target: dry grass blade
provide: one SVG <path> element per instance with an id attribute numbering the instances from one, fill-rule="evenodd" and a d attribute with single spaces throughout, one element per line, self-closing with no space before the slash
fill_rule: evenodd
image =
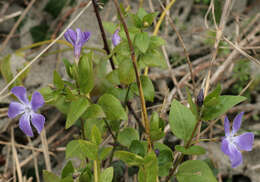
<path id="1" fill-rule="evenodd" d="M 49 171 L 51 171 L 51 165 L 49 153 L 48 147 L 48 143 L 46 137 L 45 129 L 43 129 L 40 135 L 41 136 L 41 140 L 42 144 L 44 157 L 45 161 L 46 169 Z"/>
<path id="2" fill-rule="evenodd" d="M 0 23 L 4 22 L 4 21 L 18 16 L 21 15 L 22 11 L 18 11 L 9 15 L 3 16 L 5 17 L 0 18 Z"/>
<path id="3" fill-rule="evenodd" d="M 37 182 L 40 182 L 40 179 L 38 166 L 37 157 L 34 157 L 34 165 L 36 178 Z M 32 142 L 30 138 L 30 137 L 27 136 L 28 142 L 29 140 L 29 144 L 32 148 L 33 147 Z M 32 154 L 35 155 L 35 151 L 33 150 L 32 149 Z"/>
<path id="4" fill-rule="evenodd" d="M 208 92 L 210 85 L 211 71 L 213 64 L 216 59 L 218 51 L 218 47 L 224 30 L 226 21 L 229 15 L 231 8 L 232 0 L 228 0 L 224 2 L 226 3 L 225 4 L 223 10 L 220 21 L 219 25 L 217 28 L 217 24 L 215 20 L 215 15 L 214 11 L 212 13 L 213 18 L 216 29 L 216 37 L 214 45 L 214 50 L 212 54 L 212 58 L 210 62 L 210 67 L 208 71 L 206 82 L 205 90 L 204 95 L 206 96 Z M 212 5 L 211 9 L 214 10 L 214 3 L 213 4 L 211 0 Z"/>
<path id="5" fill-rule="evenodd" d="M 251 60 L 260 66 L 260 61 L 253 57 L 249 55 L 238 46 L 233 43 L 225 37 L 223 35 L 223 39 L 234 48 L 243 55 L 247 58 Z"/>
<path id="6" fill-rule="evenodd" d="M 13 158 L 15 162 L 16 171 L 17 173 L 19 182 L 23 182 L 22 175 L 22 173 L 18 157 L 17 152 L 15 146 L 14 133 L 14 129 L 12 125 L 11 130 L 11 138 L 12 148 Z M 15 175 L 14 173 L 13 175 Z"/>

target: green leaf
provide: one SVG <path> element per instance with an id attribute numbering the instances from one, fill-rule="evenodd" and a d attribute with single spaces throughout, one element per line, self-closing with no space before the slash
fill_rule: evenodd
<path id="1" fill-rule="evenodd" d="M 111 34 L 113 34 L 117 28 L 117 25 L 111 22 L 103 21 L 103 25 L 105 30 Z"/>
<path id="2" fill-rule="evenodd" d="M 82 171 L 79 178 L 79 182 L 87 182 L 91 181 L 92 171 L 90 169 L 86 168 L 85 169 L 83 172 Z"/>
<path id="3" fill-rule="evenodd" d="M 73 140 L 68 143 L 66 147 L 66 159 L 76 157 L 83 160 L 84 159 L 87 157 L 88 158 L 92 160 L 97 160 L 98 156 L 98 146 L 95 144 L 85 140 L 81 140 L 81 139 L 79 140 Z"/>
<path id="4" fill-rule="evenodd" d="M 206 153 L 206 151 L 203 147 L 196 145 L 194 145 L 188 148 L 183 147 L 185 146 L 176 145 L 175 148 L 175 150 L 187 155 L 201 155 Z"/>
<path id="5" fill-rule="evenodd" d="M 5 59 L 1 60 L 1 73 L 4 78 L 6 82 L 7 83 L 8 83 L 13 79 L 13 75 L 11 69 L 10 60 L 11 56 L 10 55 L 5 57 L 3 58 Z"/>
<path id="6" fill-rule="evenodd" d="M 169 169 L 172 167 L 173 157 L 172 151 L 170 149 L 166 148 L 167 149 L 162 149 L 160 150 L 159 148 L 159 156 L 157 157 L 158 159 L 159 170 L 159 174 L 157 175 L 162 176 L 167 176 L 169 173 Z"/>
<path id="7" fill-rule="evenodd" d="M 74 170 L 74 169 L 73 165 L 71 161 L 68 161 L 64 168 L 63 168 L 62 172 L 61 177 L 64 178 L 68 176 L 73 174 Z"/>
<path id="8" fill-rule="evenodd" d="M 136 154 L 141 156 L 144 157 L 145 153 L 146 152 L 143 144 L 138 140 L 133 140 L 131 143 L 130 148 L 129 146 L 129 151 Z"/>
<path id="9" fill-rule="evenodd" d="M 144 24 L 148 23 L 148 27 L 149 26 L 153 23 L 154 18 L 159 14 L 156 12 L 154 13 L 150 13 L 144 16 L 143 19 Z"/>
<path id="10" fill-rule="evenodd" d="M 153 102 L 154 97 L 155 93 L 154 87 L 152 81 L 148 78 L 150 77 L 146 76 L 143 75 L 139 78 L 141 78 L 141 82 L 143 90 L 143 92 L 145 100 L 152 102 Z M 139 96 L 139 92 L 138 88 L 137 83 L 135 83 L 131 85 L 131 89 L 135 94 Z"/>
<path id="11" fill-rule="evenodd" d="M 106 77 L 108 81 L 109 81 L 113 84 L 115 85 L 119 85 L 120 83 L 118 71 L 118 69 L 111 71 Z"/>
<path id="12" fill-rule="evenodd" d="M 188 160 L 190 161 L 186 161 L 181 164 L 176 175 L 179 182 L 217 182 L 217 181 L 211 170 L 205 162 L 198 160 Z"/>
<path id="13" fill-rule="evenodd" d="M 163 45 L 165 45 L 165 40 L 158 36 L 151 36 L 150 39 L 150 44 L 149 49 L 152 49 L 157 48 Z"/>
<path id="14" fill-rule="evenodd" d="M 101 148 L 100 148 L 98 152 L 99 160 L 102 161 L 103 160 L 109 155 L 113 148 L 111 147 L 103 147 Z"/>
<path id="15" fill-rule="evenodd" d="M 204 104 L 207 105 L 208 102 L 214 98 L 218 98 L 220 96 L 221 92 L 221 86 L 219 83 L 216 88 L 209 94 L 206 96 L 204 100 Z"/>
<path id="16" fill-rule="evenodd" d="M 58 89 L 63 89 L 64 88 L 64 84 L 62 79 L 58 72 L 55 70 L 54 71 L 53 78 L 53 82 L 54 86 Z"/>
<path id="17" fill-rule="evenodd" d="M 44 182 L 52 182 L 56 181 L 59 182 L 60 180 L 58 176 L 53 173 L 46 170 L 43 170 L 43 178 Z"/>
<path id="18" fill-rule="evenodd" d="M 127 85 L 132 83 L 135 82 L 136 79 L 135 72 L 132 61 L 130 60 L 132 59 L 125 59 L 121 60 L 121 61 L 119 65 L 118 72 L 118 74 L 120 82 Z"/>
<path id="19" fill-rule="evenodd" d="M 97 126 L 99 130 L 102 134 L 103 133 L 106 131 L 105 128 L 105 124 L 103 120 L 101 119 L 95 119 L 92 118 L 88 119 L 84 119 L 84 130 L 85 136 L 89 139 L 91 139 L 91 137 L 92 128 L 95 124 L 96 128 Z"/>
<path id="20" fill-rule="evenodd" d="M 83 115 L 82 118 L 87 119 L 91 119 L 104 118 L 105 116 L 105 114 L 101 106 L 97 104 L 93 104 L 89 106 L 86 111 Z"/>
<path id="21" fill-rule="evenodd" d="M 163 128 L 160 128 L 160 121 L 161 121 L 157 112 L 153 112 L 152 115 L 150 122 L 150 130 L 151 140 L 154 141 L 158 140 L 164 137 L 164 135 Z"/>
<path id="22" fill-rule="evenodd" d="M 184 140 L 186 142 L 188 141 L 191 136 L 191 135 L 196 123 L 196 118 L 189 109 L 176 100 L 173 100 L 170 111 L 169 119 L 171 130 L 175 135 L 177 137 Z"/>
<path id="23" fill-rule="evenodd" d="M 139 8 L 137 14 L 137 16 L 142 20 L 148 13 L 143 9 L 145 8 Z"/>
<path id="24" fill-rule="evenodd" d="M 112 95 L 110 94 L 105 94 L 99 98 L 98 103 L 103 109 L 107 117 L 107 119 L 112 120 L 126 120 L 127 118 L 127 117 L 126 113 L 119 100 Z"/>
<path id="25" fill-rule="evenodd" d="M 140 32 L 142 33 L 137 33 L 135 37 L 134 43 L 137 48 L 143 53 L 147 53 L 146 52 L 149 46 L 150 42 L 150 38 L 147 32 Z"/>
<path id="26" fill-rule="evenodd" d="M 87 99 L 83 98 L 78 98 L 77 100 L 73 100 L 70 105 L 69 111 L 66 122 L 66 126 L 65 128 L 67 129 L 73 125 L 82 115 L 86 110 L 89 105 L 89 101 Z"/>
<path id="27" fill-rule="evenodd" d="M 144 162 L 144 167 L 141 167 L 139 170 L 138 177 L 138 181 L 143 182 L 156 182 L 156 181 L 158 174 L 158 164 L 156 156 L 154 153 L 155 152 L 150 152 L 146 157 L 145 155 Z"/>
<path id="28" fill-rule="evenodd" d="M 127 165 L 132 166 L 138 166 L 143 164 L 144 160 L 144 158 L 136 154 L 130 152 L 124 151 L 116 151 L 115 153 L 115 157 L 116 157 L 125 162 Z"/>
<path id="29" fill-rule="evenodd" d="M 168 175 L 169 174 L 169 170 L 170 170 L 172 166 L 172 162 L 167 162 L 163 164 L 164 165 L 159 166 L 159 170 L 158 174 L 160 177 L 164 177 Z"/>
<path id="30" fill-rule="evenodd" d="M 132 141 L 135 140 L 139 140 L 139 135 L 137 131 L 135 129 L 131 128 L 125 128 L 124 130 L 119 132 L 118 137 L 118 142 L 123 145 L 128 147 L 130 146 Z"/>
<path id="31" fill-rule="evenodd" d="M 194 115 L 195 116 L 197 117 L 198 115 L 197 106 L 193 101 L 190 93 L 187 87 L 186 89 L 187 97 L 189 105 L 190 105 L 190 109 Z"/>
<path id="32" fill-rule="evenodd" d="M 158 159 L 159 165 L 161 165 L 167 162 L 172 162 L 173 160 L 172 152 L 168 150 L 160 150 L 162 151 L 158 150 L 160 151 L 159 154 Z"/>
<path id="33" fill-rule="evenodd" d="M 223 96 L 219 96 L 218 98 L 218 102 L 215 104 L 213 104 L 209 105 L 205 103 L 203 112 L 202 116 L 202 120 L 203 120 L 207 121 L 212 120 L 217 118 L 226 112 L 234 106 L 239 103 L 247 99 L 245 98 L 247 97 L 239 96 L 233 96 L 225 95 Z"/>
<path id="34" fill-rule="evenodd" d="M 45 11 L 52 15 L 53 18 L 59 17 L 58 16 L 62 10 L 62 8 L 66 5 L 67 1 L 68 0 L 58 0 L 60 1 L 53 0 L 49 0 L 45 7 L 44 6 L 44 11 Z"/>
<path id="35" fill-rule="evenodd" d="M 145 54 L 140 57 L 140 61 L 146 65 L 146 66 L 153 67 L 167 68 L 167 65 L 165 60 L 162 54 L 157 50 L 153 49 L 154 50 L 150 50 Z"/>
<path id="36" fill-rule="evenodd" d="M 98 128 L 97 128 L 95 124 L 92 128 L 91 134 L 91 138 L 92 142 L 98 145 L 100 145 L 102 141 L 102 137 L 100 132 Z"/>
<path id="37" fill-rule="evenodd" d="M 91 52 L 87 54 L 83 54 L 80 58 L 78 66 L 78 82 L 80 90 L 84 93 L 87 94 L 93 89 L 94 85 L 94 76 L 93 72 L 92 57 L 93 52 Z"/>
<path id="38" fill-rule="evenodd" d="M 113 178 L 113 170 L 114 172 L 113 167 L 108 167 L 110 168 L 107 168 L 101 173 L 100 178 L 100 182 L 112 182 Z"/>
<path id="39" fill-rule="evenodd" d="M 34 26 L 30 28 L 30 33 L 32 37 L 34 43 L 43 41 L 49 39 L 50 35 L 49 37 L 50 34 L 48 33 L 49 27 L 49 25 L 45 22 L 43 22 L 38 25 Z"/>
<path id="40" fill-rule="evenodd" d="M 137 15 L 133 14 L 131 14 L 131 18 L 134 25 L 135 26 L 139 28 L 143 28 L 141 27 L 143 26 L 142 19 L 140 19 Z"/>
<path id="41" fill-rule="evenodd" d="M 61 96 L 55 101 L 54 105 L 58 110 L 64 114 L 68 114 L 68 113 L 70 109 L 70 104 L 67 100 L 66 102 L 66 98 L 65 96 Z"/>
<path id="42" fill-rule="evenodd" d="M 58 182 L 74 182 L 73 177 L 71 174 L 70 176 L 68 176 L 64 178 L 63 178 Z"/>
<path id="43" fill-rule="evenodd" d="M 67 75 L 71 78 L 73 78 L 70 70 L 71 70 L 72 64 L 66 59 L 62 59 L 63 63 L 64 63 Z"/>

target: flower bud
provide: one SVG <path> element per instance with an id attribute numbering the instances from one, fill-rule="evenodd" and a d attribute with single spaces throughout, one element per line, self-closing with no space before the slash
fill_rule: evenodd
<path id="1" fill-rule="evenodd" d="M 121 37 L 119 35 L 119 30 L 117 29 L 114 33 L 112 37 L 112 42 L 114 46 L 117 46 L 121 41 Z"/>
<path id="2" fill-rule="evenodd" d="M 196 103 L 200 108 L 203 104 L 204 98 L 204 92 L 203 87 L 202 90 L 201 88 L 197 97 Z"/>
<path id="3" fill-rule="evenodd" d="M 155 149 L 154 151 L 157 157 L 158 157 L 160 153 L 159 149 Z"/>

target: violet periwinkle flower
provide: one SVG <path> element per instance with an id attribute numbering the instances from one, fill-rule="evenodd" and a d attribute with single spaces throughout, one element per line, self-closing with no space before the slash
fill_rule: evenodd
<path id="1" fill-rule="evenodd" d="M 33 93 L 30 103 L 29 101 L 26 94 L 26 90 L 23 86 L 19 86 L 17 87 L 12 87 L 11 92 L 17 97 L 20 102 L 11 102 L 9 106 L 8 113 L 8 117 L 10 118 L 14 118 L 19 115 L 21 115 L 20 119 L 19 120 L 19 126 L 22 131 L 27 135 L 31 137 L 33 136 L 33 132 L 31 127 L 31 123 L 36 129 L 39 134 L 42 130 L 44 126 L 45 121 L 45 117 L 43 115 L 36 113 L 38 109 L 44 105 L 44 100 L 42 95 L 38 92 L 37 91 Z"/>
<path id="2" fill-rule="evenodd" d="M 117 29 L 114 33 L 112 37 L 112 42 L 114 46 L 117 46 L 121 41 L 121 37 L 119 35 L 119 29 Z"/>
<path id="3" fill-rule="evenodd" d="M 233 122 L 232 130 L 230 133 L 230 123 L 228 118 L 226 117 L 224 122 L 225 136 L 222 141 L 221 148 L 224 154 L 228 155 L 230 159 L 232 165 L 232 169 L 240 165 L 243 161 L 241 152 L 239 151 L 242 150 L 247 151 L 251 151 L 254 140 L 254 134 L 250 132 L 245 133 L 241 135 L 235 136 L 235 135 L 240 128 L 241 127 L 242 117 L 244 113 L 245 112 L 240 112 L 235 118 Z"/>
<path id="4" fill-rule="evenodd" d="M 78 28 L 76 28 L 76 31 L 72 30 L 73 29 L 68 29 L 64 35 L 65 39 L 74 47 L 74 54 L 77 60 L 78 58 L 79 60 L 81 50 L 84 44 L 88 41 L 90 36 L 90 32 L 83 32 Z"/>

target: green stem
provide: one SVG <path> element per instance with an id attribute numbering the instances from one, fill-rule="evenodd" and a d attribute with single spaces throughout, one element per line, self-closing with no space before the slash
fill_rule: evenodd
<path id="1" fill-rule="evenodd" d="M 99 175 L 98 162 L 97 160 L 94 160 L 94 180 L 95 182 L 99 182 Z"/>

